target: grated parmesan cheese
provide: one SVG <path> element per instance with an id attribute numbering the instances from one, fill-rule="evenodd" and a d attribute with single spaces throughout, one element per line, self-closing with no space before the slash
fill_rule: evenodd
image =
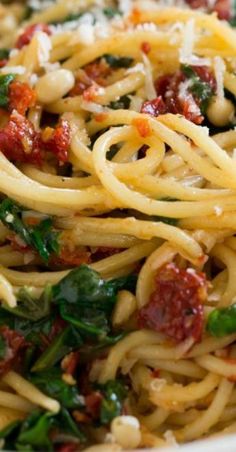
<path id="1" fill-rule="evenodd" d="M 82 100 L 80 104 L 81 108 L 87 111 L 94 113 L 101 113 L 106 112 L 108 111 L 106 107 L 104 107 L 101 105 L 94 102 L 90 102 Z"/>
<path id="2" fill-rule="evenodd" d="M 59 62 L 52 63 L 48 62 L 46 62 L 40 65 L 42 66 L 40 67 L 44 68 L 45 72 L 47 73 L 55 71 L 59 69 L 60 69 L 60 65 Z"/>
<path id="3" fill-rule="evenodd" d="M 136 30 L 140 31 L 153 32 L 157 31 L 157 26 L 153 22 L 150 22 L 146 23 L 139 24 L 136 26 Z"/>
<path id="4" fill-rule="evenodd" d="M 160 392 L 167 383 L 165 379 L 157 378 L 156 378 L 152 380 L 150 384 L 150 388 L 151 390 L 156 392 Z"/>
<path id="5" fill-rule="evenodd" d="M 129 74 L 137 72 L 143 72 L 141 73 L 145 74 L 145 70 L 144 65 L 143 63 L 137 63 L 136 65 L 130 68 L 126 71 L 126 74 Z"/>
<path id="6" fill-rule="evenodd" d="M 214 57 L 214 69 L 217 87 L 216 89 L 216 93 L 217 97 L 222 98 L 224 98 L 224 78 L 225 68 L 225 64 L 222 58 L 218 56 Z"/>
<path id="7" fill-rule="evenodd" d="M 119 0 L 119 9 L 124 16 L 129 15 L 132 9 L 132 0 Z"/>
<path id="8" fill-rule="evenodd" d="M 194 19 L 189 19 L 191 20 L 187 21 L 185 26 L 183 29 L 183 39 L 182 46 L 180 49 L 179 54 L 180 58 L 180 62 L 184 64 L 188 64 L 191 59 L 193 53 L 195 38 L 195 23 Z"/>
<path id="9" fill-rule="evenodd" d="M 33 87 L 35 86 L 37 82 L 39 77 L 38 76 L 38 75 L 34 73 L 30 75 L 30 79 L 29 80 L 30 86 Z"/>
<path id="10" fill-rule="evenodd" d="M 223 212 L 223 209 L 219 206 L 215 205 L 217 206 L 214 206 L 214 211 L 216 215 L 217 216 L 221 216 Z"/>
<path id="11" fill-rule="evenodd" d="M 11 73 L 15 74 L 20 75 L 24 74 L 26 70 L 24 66 L 18 65 L 20 66 L 6 66 L 0 69 L 2 74 L 7 74 Z"/>
<path id="12" fill-rule="evenodd" d="M 9 58 L 11 58 L 16 57 L 19 53 L 19 49 L 17 49 L 15 48 L 11 50 L 9 54 Z"/>
<path id="13" fill-rule="evenodd" d="M 6 218 L 6 222 L 9 223 L 13 223 L 14 220 L 14 216 L 13 215 L 9 213 L 10 214 L 7 214 Z"/>
<path id="14" fill-rule="evenodd" d="M 172 446 L 179 447 L 178 442 L 177 444 L 176 439 L 174 435 L 172 430 L 168 430 L 163 434 L 165 435 L 163 435 L 168 445 L 168 446 Z"/>
<path id="15" fill-rule="evenodd" d="M 41 67 L 46 63 L 49 61 L 50 53 L 52 46 L 51 41 L 49 37 L 46 33 L 38 31 L 35 35 L 35 39 L 36 37 L 38 45 L 37 48 L 37 53 L 39 64 Z"/>
<path id="16" fill-rule="evenodd" d="M 88 46 L 94 43 L 95 41 L 95 33 L 94 26 L 90 24 L 81 24 L 78 28 L 77 33 L 77 37 L 80 42 L 81 43 L 87 46 Z"/>
<path id="17" fill-rule="evenodd" d="M 142 53 L 143 63 L 144 63 L 145 79 L 145 86 L 146 96 L 147 100 L 151 100 L 155 98 L 156 98 L 156 92 L 153 79 L 152 68 L 149 60 L 146 54 Z"/>

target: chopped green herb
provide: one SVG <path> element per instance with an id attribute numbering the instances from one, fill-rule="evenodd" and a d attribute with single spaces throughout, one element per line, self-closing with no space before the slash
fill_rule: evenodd
<path id="1" fill-rule="evenodd" d="M 103 12 L 107 18 L 111 19 L 118 15 L 121 15 L 121 13 L 118 9 L 110 7 L 108 7 L 103 9 Z"/>
<path id="2" fill-rule="evenodd" d="M 129 109 L 130 104 L 131 100 L 129 96 L 125 95 L 123 96 L 121 96 L 119 100 L 115 101 L 113 101 L 107 106 L 110 107 L 110 108 L 115 110 L 120 109 Z"/>
<path id="3" fill-rule="evenodd" d="M 174 218 L 158 216 L 154 216 L 153 218 L 152 216 L 152 221 L 161 222 L 162 222 L 169 225 L 173 226 L 177 226 L 179 220 Z"/>
<path id="4" fill-rule="evenodd" d="M 0 334 L 0 359 L 4 359 L 6 355 L 7 347 L 4 337 Z"/>
<path id="5" fill-rule="evenodd" d="M 5 48 L 0 48 L 0 60 L 7 59 L 8 59 L 10 51 L 9 49 Z"/>
<path id="6" fill-rule="evenodd" d="M 187 65 L 182 65 L 181 68 L 186 77 L 191 81 L 191 83 L 189 89 L 192 94 L 199 100 L 200 104 L 201 111 L 203 114 L 205 113 L 210 100 L 214 93 L 210 85 L 202 80 L 200 78 L 194 70 L 193 68 Z"/>
<path id="7" fill-rule="evenodd" d="M 123 403 L 127 395 L 127 391 L 123 383 L 118 380 L 110 380 L 104 385 L 99 387 L 103 395 L 103 399 L 101 403 L 100 414 L 100 422 L 105 425 L 110 423 L 114 418 L 118 416 L 122 413 Z"/>
<path id="8" fill-rule="evenodd" d="M 8 100 L 9 102 L 8 95 L 9 87 L 10 83 L 14 80 L 15 76 L 14 74 L 7 74 L 5 75 L 0 75 L 0 107 L 7 107 L 8 105 Z"/>
<path id="9" fill-rule="evenodd" d="M 5 198 L 0 205 L 0 218 L 4 225 L 9 229 L 13 231 L 17 234 L 23 239 L 26 244 L 30 246 L 37 251 L 42 259 L 47 263 L 52 253 L 59 254 L 59 244 L 58 240 L 59 234 L 57 231 L 53 230 L 52 220 L 51 216 L 43 220 L 37 225 L 33 227 L 28 226 L 23 222 L 22 217 L 23 208 L 9 198 Z"/>
<path id="10" fill-rule="evenodd" d="M 82 345 L 83 341 L 77 329 L 70 325 L 69 325 L 58 335 L 55 338 L 47 348 L 40 356 L 33 366 L 31 371 L 36 372 L 49 368 L 60 361 L 63 357 L 75 349 L 77 349 Z"/>
<path id="11" fill-rule="evenodd" d="M 52 433 L 59 429 L 61 434 L 65 434 L 65 439 L 61 441 L 62 444 L 67 442 L 66 438 L 66 434 L 70 435 L 70 438 L 76 443 L 80 443 L 85 441 L 85 436 L 73 420 L 67 409 L 62 409 L 59 414 L 55 415 L 51 413 L 38 410 L 32 411 L 24 421 L 15 421 L 9 425 L 0 432 L 0 439 L 4 439 L 4 449 L 8 450 L 31 451 L 40 451 L 51 452 L 54 450 L 53 443 L 53 437 Z"/>
<path id="12" fill-rule="evenodd" d="M 207 329 L 211 335 L 218 337 L 222 337 L 236 332 L 236 302 L 229 307 L 225 308 L 214 309 L 210 314 L 207 321 Z"/>
<path id="13" fill-rule="evenodd" d="M 133 61 L 133 58 L 127 57 L 117 57 L 113 55 L 109 54 L 104 54 L 103 57 L 108 65 L 113 68 L 129 68 Z"/>
<path id="14" fill-rule="evenodd" d="M 79 393 L 76 385 L 70 385 L 65 382 L 62 378 L 62 373 L 60 369 L 56 368 L 51 368 L 46 370 L 36 373 L 30 377 L 30 379 L 34 385 L 35 385 L 45 393 L 50 396 L 56 399 L 61 403 L 63 407 L 70 409 L 82 408 L 84 406 L 83 399 Z"/>
<path id="15" fill-rule="evenodd" d="M 108 281 L 104 281 L 97 272 L 85 265 L 81 265 L 80 267 L 73 270 L 57 284 L 53 287 L 54 297 L 54 302 L 59 305 L 59 309 L 61 317 L 68 322 L 78 328 L 81 333 L 92 335 L 97 335 L 101 340 L 105 338 L 111 329 L 110 324 L 110 318 L 116 299 L 117 292 L 123 288 L 133 289 L 136 283 L 136 279 L 133 275 Z"/>

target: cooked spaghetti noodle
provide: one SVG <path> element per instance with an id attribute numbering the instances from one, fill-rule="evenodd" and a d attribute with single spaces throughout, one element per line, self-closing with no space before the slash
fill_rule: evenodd
<path id="1" fill-rule="evenodd" d="M 236 240 L 235 236 L 236 218 L 236 39 L 234 11 L 229 1 L 141 1 L 45 0 L 0 4 L 0 11 L 0 329 L 0 443 L 2 450 L 95 451 L 154 448 L 236 431 Z"/>

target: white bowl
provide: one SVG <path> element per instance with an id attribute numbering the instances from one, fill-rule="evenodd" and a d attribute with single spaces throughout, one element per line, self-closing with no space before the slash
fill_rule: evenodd
<path id="1" fill-rule="evenodd" d="M 236 452 L 236 435 L 228 435 L 224 437 L 223 436 L 212 439 L 202 441 L 198 441 L 181 447 L 175 447 L 160 449 L 156 449 L 156 451 L 161 452 L 175 452 L 179 450 L 181 452 Z"/>

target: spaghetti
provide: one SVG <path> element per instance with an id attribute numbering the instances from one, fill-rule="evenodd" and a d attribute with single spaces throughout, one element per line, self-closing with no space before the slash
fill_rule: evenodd
<path id="1" fill-rule="evenodd" d="M 236 213 L 236 101 L 236 52 L 235 15 L 230 1 L 121 1 L 38 1 L 0 4 L 0 298 L 0 443 L 2 450 L 39 450 L 62 452 L 156 448 L 236 431 L 236 241 L 235 237 Z"/>

